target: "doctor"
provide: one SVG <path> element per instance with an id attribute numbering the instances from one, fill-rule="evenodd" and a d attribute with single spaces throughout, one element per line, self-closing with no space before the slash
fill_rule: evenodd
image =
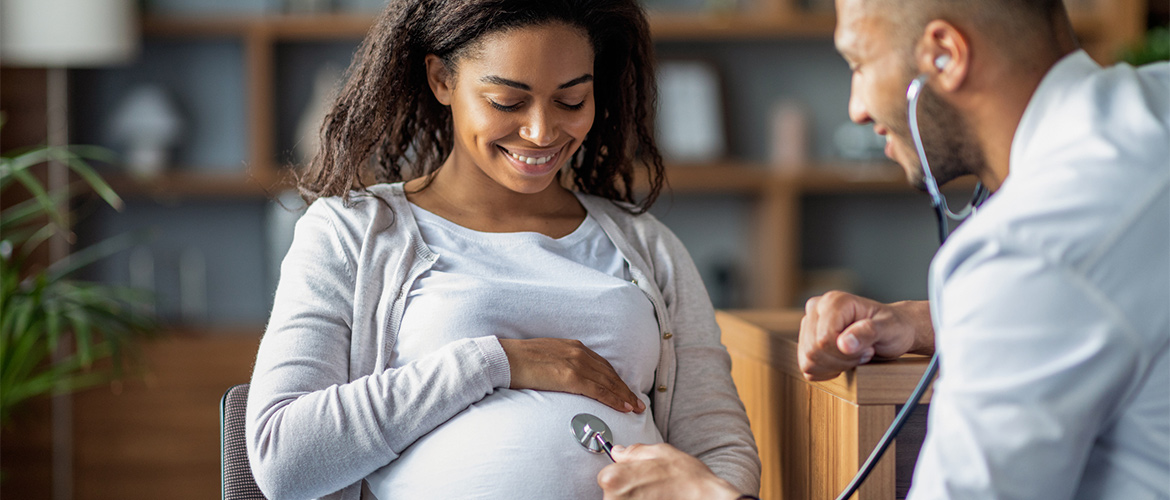
<path id="1" fill-rule="evenodd" d="M 908 127 L 906 85 L 920 73 L 930 76 L 917 111 L 926 154 L 939 184 L 970 173 L 995 193 L 937 253 L 930 270 L 930 302 L 879 303 L 837 291 L 809 300 L 801 327 L 799 362 L 807 378 L 820 381 L 875 358 L 940 351 L 941 372 L 931 401 L 927 435 L 914 476 L 909 499 L 1170 499 L 1170 64 L 1159 63 L 1138 69 L 1123 65 L 1103 69 L 1078 48 L 1061 0 L 837 0 L 836 45 L 853 70 L 849 115 L 887 138 L 886 153 L 904 167 L 911 183 L 923 187 L 923 177 Z M 615 449 L 616 463 L 598 474 L 607 498 L 744 498 L 689 457 L 663 445 Z"/>

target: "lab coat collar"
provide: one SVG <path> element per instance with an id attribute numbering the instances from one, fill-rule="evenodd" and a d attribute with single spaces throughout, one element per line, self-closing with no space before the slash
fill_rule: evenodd
<path id="1" fill-rule="evenodd" d="M 1043 133 L 1041 129 L 1048 120 L 1052 112 L 1057 111 L 1070 86 L 1095 72 L 1100 71 L 1101 67 L 1081 48 L 1062 58 L 1049 70 L 1035 91 L 1026 108 L 1013 137 L 1010 154 L 1008 180 L 1013 175 L 1037 162 L 1029 161 L 1029 156 L 1038 152 L 1035 146 Z"/>

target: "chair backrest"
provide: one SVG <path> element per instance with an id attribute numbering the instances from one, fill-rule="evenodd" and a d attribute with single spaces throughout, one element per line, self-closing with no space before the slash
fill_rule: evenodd
<path id="1" fill-rule="evenodd" d="M 254 479 L 247 454 L 245 424 L 246 403 L 250 384 L 239 384 L 228 389 L 222 398 L 220 403 L 221 419 L 221 460 L 222 494 L 224 500 L 266 500 Z"/>

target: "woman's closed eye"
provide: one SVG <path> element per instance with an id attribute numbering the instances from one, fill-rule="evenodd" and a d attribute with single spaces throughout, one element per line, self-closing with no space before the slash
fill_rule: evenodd
<path id="1" fill-rule="evenodd" d="M 496 109 L 505 112 L 513 112 L 519 110 L 522 105 L 524 104 L 523 101 L 512 104 L 505 104 L 488 99 L 489 104 Z M 573 111 L 579 110 L 583 108 L 585 104 L 585 100 L 574 103 L 570 103 L 559 101 L 556 103 L 558 104 L 566 109 Z"/>
<path id="2" fill-rule="evenodd" d="M 510 112 L 518 110 L 522 103 L 523 102 L 519 102 L 515 104 L 508 105 L 502 104 L 490 99 L 487 99 L 491 106 L 498 110 L 506 112 Z"/>

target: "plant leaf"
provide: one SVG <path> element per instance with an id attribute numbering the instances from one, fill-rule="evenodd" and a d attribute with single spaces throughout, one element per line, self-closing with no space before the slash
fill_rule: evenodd
<path id="1" fill-rule="evenodd" d="M 124 202 L 102 178 L 84 161 L 78 155 L 72 155 L 67 159 L 67 163 L 73 171 L 83 179 L 111 206 L 120 212 L 124 207 Z M 96 149 L 93 154 L 95 154 L 102 149 Z"/>
<path id="2" fill-rule="evenodd" d="M 50 282 L 59 280 L 88 265 L 147 240 L 147 234 L 144 230 L 132 233 L 126 233 L 114 236 L 73 253 L 66 259 L 60 260 L 50 265 L 48 269 L 48 278 Z"/>
<path id="3" fill-rule="evenodd" d="M 11 175 L 24 185 L 34 197 L 44 212 L 60 227 L 65 227 L 66 223 L 64 217 L 53 202 L 53 198 L 45 191 L 39 180 L 24 170 L 12 170 Z"/>
<path id="4" fill-rule="evenodd" d="M 43 207 L 39 199 L 33 198 L 4 209 L 0 214 L 0 232 L 6 232 L 13 228 L 23 224 L 27 224 L 39 218 L 44 216 Z M 57 192 L 50 194 L 51 204 L 55 207 L 65 202 L 69 197 L 68 193 Z"/>

